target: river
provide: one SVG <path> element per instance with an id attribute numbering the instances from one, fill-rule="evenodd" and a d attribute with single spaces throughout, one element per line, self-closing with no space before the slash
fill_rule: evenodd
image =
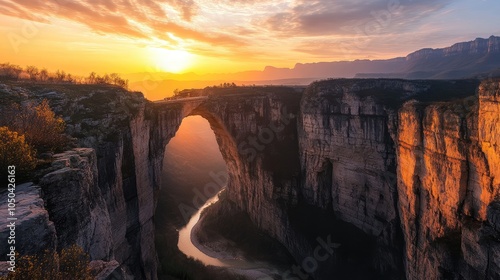
<path id="1" fill-rule="evenodd" d="M 214 258 L 204 253 L 192 242 L 191 235 L 193 229 L 199 220 L 201 213 L 205 208 L 218 201 L 218 196 L 216 195 L 208 200 L 203 207 L 198 210 L 191 218 L 186 226 L 182 228 L 179 232 L 179 236 L 178 245 L 179 250 L 189 257 L 199 260 L 206 265 L 210 265 L 222 267 L 228 267 L 228 264 L 222 261 L 217 258 Z"/>
<path id="2" fill-rule="evenodd" d="M 203 210 L 213 204 L 218 202 L 218 194 L 208 200 L 192 217 L 186 226 L 179 230 L 179 235 L 178 246 L 179 250 L 189 257 L 196 259 L 202 262 L 203 264 L 226 268 L 238 274 L 246 276 L 251 279 L 262 279 L 260 280 L 273 279 L 275 275 L 280 273 L 270 265 L 264 262 L 252 262 L 242 259 L 225 259 L 212 257 L 219 254 L 208 249 L 200 250 L 201 244 L 195 245 L 193 241 L 194 240 L 192 232 L 199 220 Z"/>

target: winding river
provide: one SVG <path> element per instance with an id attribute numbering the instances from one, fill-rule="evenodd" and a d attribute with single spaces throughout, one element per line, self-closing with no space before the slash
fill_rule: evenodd
<path id="1" fill-rule="evenodd" d="M 186 255 L 202 262 L 203 264 L 226 268 L 238 274 L 244 275 L 252 279 L 274 279 L 273 276 L 280 273 L 270 265 L 263 262 L 252 262 L 242 259 L 229 259 L 212 257 L 218 255 L 218 253 L 211 251 L 207 247 L 202 250 L 198 249 L 203 245 L 198 244 L 198 246 L 193 243 L 193 229 L 199 221 L 202 211 L 211 205 L 218 202 L 218 194 L 217 194 L 206 202 L 191 218 L 186 226 L 179 230 L 179 234 L 178 247 L 180 251 Z"/>
<path id="2" fill-rule="evenodd" d="M 208 200 L 191 218 L 186 226 L 179 230 L 179 237 L 177 246 L 181 252 L 188 256 L 198 260 L 207 265 L 211 265 L 221 267 L 228 267 L 228 264 L 216 258 L 214 258 L 202 252 L 192 241 L 191 237 L 192 231 L 194 227 L 198 222 L 200 218 L 201 212 L 206 208 L 212 204 L 218 202 L 218 194 Z"/>

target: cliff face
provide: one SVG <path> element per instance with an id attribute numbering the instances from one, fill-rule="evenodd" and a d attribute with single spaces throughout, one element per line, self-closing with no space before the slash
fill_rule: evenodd
<path id="1" fill-rule="evenodd" d="M 479 97 L 442 104 L 423 104 L 415 102 L 405 104 L 399 113 L 398 143 L 397 147 L 398 161 L 398 184 L 401 220 L 406 243 L 407 277 L 411 279 L 431 278 L 438 279 L 449 277 L 480 278 L 493 279 L 499 277 L 498 264 L 490 258 L 498 253 L 498 243 L 494 241 L 499 236 L 491 227 L 496 221 L 492 218 L 496 215 L 495 200 L 499 193 L 499 168 L 498 164 L 500 153 L 497 146 L 500 126 L 499 118 L 500 108 L 498 101 L 498 81 L 481 84 L 479 91 Z"/>
<path id="2" fill-rule="evenodd" d="M 377 249 L 367 252 L 373 261 L 369 266 L 383 274 L 387 278 L 392 277 L 396 279 L 401 275 L 402 259 L 401 241 L 403 236 L 400 230 L 397 203 L 397 192 L 394 178 L 396 163 L 396 155 L 394 149 L 394 143 L 390 135 L 391 109 L 387 108 L 373 96 L 359 93 L 387 86 L 393 90 L 407 90 L 417 92 L 426 88 L 406 82 L 386 82 L 372 81 L 353 83 L 337 83 L 332 86 L 319 84 L 310 86 L 304 95 L 301 105 L 301 120 L 299 128 L 300 142 L 300 157 L 302 173 L 302 183 L 301 192 L 306 203 L 333 211 L 332 218 L 346 222 L 356 227 L 366 234 L 365 238 L 373 237 L 372 245 Z M 350 245 L 338 241 L 345 247 Z M 341 240 L 349 237 L 344 236 Z"/>
<path id="3" fill-rule="evenodd" d="M 48 99 L 56 114 L 63 116 L 67 126 L 67 132 L 78 140 L 78 146 L 88 148 L 69 151 L 62 154 L 54 155 L 54 161 L 39 182 L 43 201 L 40 213 L 48 213 L 48 219 L 42 225 L 53 228 L 52 233 L 55 237 L 51 244 L 39 243 L 25 253 L 35 253 L 48 248 L 60 249 L 76 243 L 89 253 L 95 269 L 99 271 L 102 280 L 110 275 L 117 278 L 156 279 L 157 270 L 153 218 L 155 204 L 154 193 L 158 189 L 161 165 L 153 160 L 163 156 L 162 150 L 158 151 L 152 149 L 153 139 L 158 132 L 151 127 L 156 120 L 145 112 L 151 111 L 150 105 L 141 94 L 131 93 L 115 87 L 91 85 L 48 85 L 40 86 L 27 84 L 21 87 L 10 87 L 4 84 L 4 90 L 20 101 Z M 39 240 L 33 232 L 27 239 Z"/>
<path id="4" fill-rule="evenodd" d="M 40 186 L 33 185 L 32 183 L 17 185 L 15 193 L 16 197 L 15 218 L 19 218 L 15 222 L 16 244 L 10 244 L 15 246 L 20 255 L 29 254 L 33 254 L 39 252 L 40 248 L 55 249 L 57 244 L 57 238 L 54 223 L 49 220 L 49 215 L 44 206 L 44 202 L 41 196 Z M 6 257 L 10 252 L 10 246 L 8 246 L 8 238 L 10 235 L 10 228 L 8 227 L 11 221 L 7 220 L 7 208 L 1 213 L 6 213 L 0 224 L 0 238 L 4 241 L 6 245 L 0 247 L 0 252 L 2 257 Z M 8 191 L 0 193 L 1 202 L 8 201 Z"/>
<path id="5" fill-rule="evenodd" d="M 499 277 L 498 263 L 491 258 L 498 255 L 498 232 L 494 230 L 497 220 L 499 185 L 498 175 L 500 152 L 497 146 L 500 126 L 498 97 L 499 91 L 498 81 L 485 81 L 479 87 L 478 96 L 474 96 L 474 83 L 441 82 L 401 81 L 394 80 L 362 81 L 317 82 L 308 88 L 301 103 L 300 153 L 303 182 L 301 189 L 304 199 L 309 204 L 332 209 L 336 218 L 353 225 L 375 239 L 375 248 L 372 252 L 373 266 L 378 272 L 388 272 L 390 277 L 398 278 L 398 269 L 404 261 L 406 279 L 495 279 Z"/>
<path id="6" fill-rule="evenodd" d="M 40 181 L 43 197 L 51 220 L 55 226 L 59 248 L 65 248 L 77 243 L 90 255 L 91 259 L 109 260 L 112 255 L 111 222 L 104 200 L 100 194 L 97 182 L 97 159 L 93 149 L 78 149 L 57 155 L 52 165 L 56 170 L 47 174 Z M 72 209 L 68 211 L 69 204 Z"/>

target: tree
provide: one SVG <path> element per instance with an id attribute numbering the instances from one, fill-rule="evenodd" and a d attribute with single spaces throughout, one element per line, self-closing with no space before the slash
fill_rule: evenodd
<path id="1" fill-rule="evenodd" d="M 39 79 L 40 81 L 44 81 L 44 82 L 48 80 L 49 76 L 49 74 L 47 70 L 48 69 L 43 68 L 40 72 L 39 75 Z"/>
<path id="2" fill-rule="evenodd" d="M 0 76 L 2 76 L 11 79 L 18 79 L 20 74 L 23 72 L 22 68 L 16 65 L 13 65 L 9 63 L 3 63 L 5 64 L 0 64 Z"/>
<path id="3" fill-rule="evenodd" d="M 88 77 L 87 80 L 87 81 L 89 84 L 93 84 L 96 83 L 96 74 L 95 72 L 91 72 Z"/>
<path id="4" fill-rule="evenodd" d="M 39 73 L 39 71 L 37 67 L 33 66 L 27 66 L 25 70 L 28 75 L 29 75 L 31 80 L 36 81 L 38 77 Z"/>
<path id="5" fill-rule="evenodd" d="M 110 77 L 112 83 L 116 85 L 118 85 L 118 82 L 119 84 L 121 79 L 120 76 L 116 73 L 112 73 L 108 76 Z"/>
<path id="6" fill-rule="evenodd" d="M 69 83 L 74 83 L 75 81 L 75 80 L 71 74 L 69 72 L 66 76 L 66 77 L 65 81 Z"/>
<path id="7" fill-rule="evenodd" d="M 58 82 L 62 82 L 64 81 L 66 77 L 66 73 L 65 72 L 61 70 L 57 70 L 57 72 L 55 74 L 55 80 Z"/>

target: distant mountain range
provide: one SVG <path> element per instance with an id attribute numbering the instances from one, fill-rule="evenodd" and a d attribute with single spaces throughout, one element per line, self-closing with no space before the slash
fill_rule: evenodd
<path id="1" fill-rule="evenodd" d="M 453 79 L 494 76 L 500 76 L 500 37 L 492 36 L 487 39 L 479 38 L 472 41 L 457 43 L 449 47 L 436 49 L 427 48 L 416 51 L 406 56 L 383 60 L 363 60 L 310 63 L 298 63 L 292 68 L 277 68 L 269 65 L 262 71 L 249 71 L 226 74 L 215 74 L 197 75 L 193 73 L 180 74 L 160 73 L 138 73 L 126 76 L 131 80 L 131 88 L 144 91 L 152 99 L 162 98 L 173 93 L 173 89 L 194 88 L 204 87 L 208 85 L 214 85 L 224 82 L 234 82 L 238 84 L 295 84 L 300 85 L 307 84 L 315 80 L 327 78 L 392 78 L 415 79 Z M 154 90 L 150 86 L 154 84 Z"/>
<path id="2" fill-rule="evenodd" d="M 437 49 L 425 48 L 412 53 L 406 56 L 384 60 L 363 60 L 298 64 L 292 69 L 282 68 L 266 67 L 262 74 L 266 79 L 303 78 L 309 77 L 324 78 L 350 78 L 354 77 L 363 78 L 394 78 L 417 79 L 453 79 L 485 76 L 491 73 L 500 74 L 500 37 L 492 36 L 488 39 L 478 38 L 472 41 L 457 43 L 449 47 Z"/>
<path id="3" fill-rule="evenodd" d="M 394 78 L 417 79 L 450 79 L 465 78 L 500 74 L 500 37 L 491 36 L 489 39 L 478 38 L 473 41 L 457 43 L 447 48 L 434 49 L 428 48 L 419 50 L 410 54 L 404 58 L 394 60 L 394 68 L 382 68 L 378 71 L 360 70 L 355 76 L 365 78 L 383 77 Z"/>

